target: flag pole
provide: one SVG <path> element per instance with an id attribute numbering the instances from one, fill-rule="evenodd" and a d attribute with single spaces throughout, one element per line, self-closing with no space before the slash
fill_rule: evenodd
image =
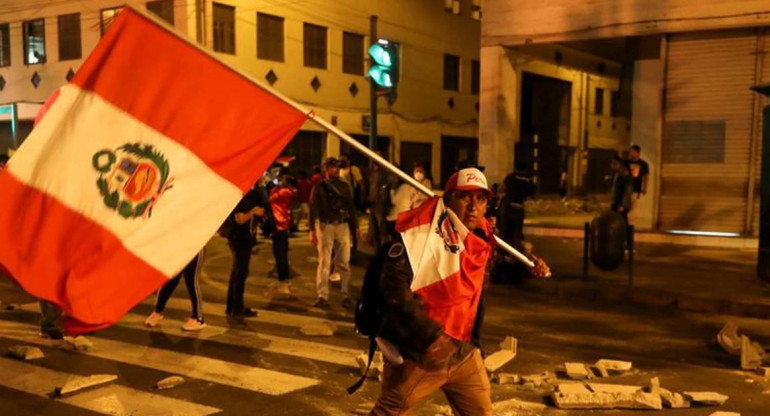
<path id="1" fill-rule="evenodd" d="M 277 98 L 306 115 L 314 122 L 339 138 L 421 192 L 430 197 L 435 197 L 435 193 L 376 153 L 347 134 L 325 120 L 316 116 L 312 110 L 300 104 L 242 71 L 222 61 L 212 52 L 179 33 L 166 22 L 144 11 L 127 4 L 126 7 L 155 23 L 189 45 L 210 57 Z M 534 267 L 534 263 L 521 253 L 500 238 L 495 235 L 496 243 L 504 250 L 515 257 L 530 268 Z"/>

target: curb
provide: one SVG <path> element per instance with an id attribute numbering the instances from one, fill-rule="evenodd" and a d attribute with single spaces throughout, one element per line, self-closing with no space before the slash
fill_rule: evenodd
<path id="1" fill-rule="evenodd" d="M 770 303 L 748 302 L 723 299 L 698 297 L 659 289 L 613 285 L 607 285 L 584 283 L 567 283 L 552 281 L 529 281 L 520 287 L 524 291 L 566 299 L 575 299 L 599 301 L 603 301 L 662 309 L 668 309 L 672 308 L 688 312 L 719 314 L 743 317 L 770 319 Z"/>

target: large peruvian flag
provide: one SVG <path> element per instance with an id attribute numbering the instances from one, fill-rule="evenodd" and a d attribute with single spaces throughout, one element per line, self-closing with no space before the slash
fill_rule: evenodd
<path id="1" fill-rule="evenodd" d="M 58 92 L 58 96 L 0 176 L 0 264 L 30 294 L 57 304 L 66 312 L 65 330 L 73 335 L 105 327 L 119 320 L 128 310 L 176 274 L 201 249 L 236 204 L 306 120 L 305 116 L 214 58 L 133 9 L 125 8 L 72 80 Z"/>
<path id="2" fill-rule="evenodd" d="M 395 228 L 401 233 L 414 276 L 411 286 L 412 292 L 419 294 L 424 302 L 429 317 L 441 325 L 445 333 L 451 337 L 463 341 L 470 340 L 484 281 L 486 266 L 492 251 L 491 243 L 469 231 L 452 211 L 445 207 L 441 198 L 433 197 L 414 209 L 400 214 Z M 487 236 L 492 236 L 491 229 L 487 221 L 483 220 L 479 226 Z"/>

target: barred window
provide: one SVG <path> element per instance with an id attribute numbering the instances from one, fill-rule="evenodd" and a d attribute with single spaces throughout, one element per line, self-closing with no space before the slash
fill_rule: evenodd
<path id="1" fill-rule="evenodd" d="M 154 1 L 150 1 L 146 3 L 147 10 L 151 12 L 173 26 L 174 24 L 174 0 L 158 0 Z"/>
<path id="2" fill-rule="evenodd" d="M 81 44 L 81 36 L 80 13 L 74 13 L 72 14 L 62 15 L 58 16 L 58 30 L 59 52 L 59 61 L 79 59 L 82 57 Z"/>
<path id="3" fill-rule="evenodd" d="M 223 53 L 235 54 L 235 7 L 217 3 L 213 3 L 213 19 L 214 51 Z"/>
<path id="4" fill-rule="evenodd" d="M 282 62 L 284 61 L 284 18 L 262 13 L 257 13 L 257 57 L 260 59 Z"/>
<path id="5" fill-rule="evenodd" d="M 43 18 L 34 20 L 23 22 L 24 52 L 24 63 L 27 65 L 46 63 L 45 34 L 45 22 Z"/>
<path id="6" fill-rule="evenodd" d="M 303 32 L 304 58 L 304 67 L 327 69 L 327 29 L 326 27 L 305 23 Z"/>

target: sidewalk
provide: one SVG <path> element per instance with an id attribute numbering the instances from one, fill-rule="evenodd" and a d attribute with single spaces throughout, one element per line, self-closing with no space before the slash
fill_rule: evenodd
<path id="1" fill-rule="evenodd" d="M 770 286 L 760 282 L 756 275 L 756 249 L 708 247 L 666 243 L 638 243 L 636 247 L 633 280 L 633 285 L 629 284 L 627 262 L 615 271 L 607 272 L 590 265 L 588 278 L 583 280 L 582 239 L 529 235 L 527 239 L 533 243 L 535 253 L 546 260 L 553 270 L 554 278 L 547 280 L 529 280 L 521 287 L 526 290 L 568 298 L 578 298 L 612 302 L 630 303 L 654 307 L 674 307 L 686 311 L 715 313 L 760 318 L 770 318 Z"/>

